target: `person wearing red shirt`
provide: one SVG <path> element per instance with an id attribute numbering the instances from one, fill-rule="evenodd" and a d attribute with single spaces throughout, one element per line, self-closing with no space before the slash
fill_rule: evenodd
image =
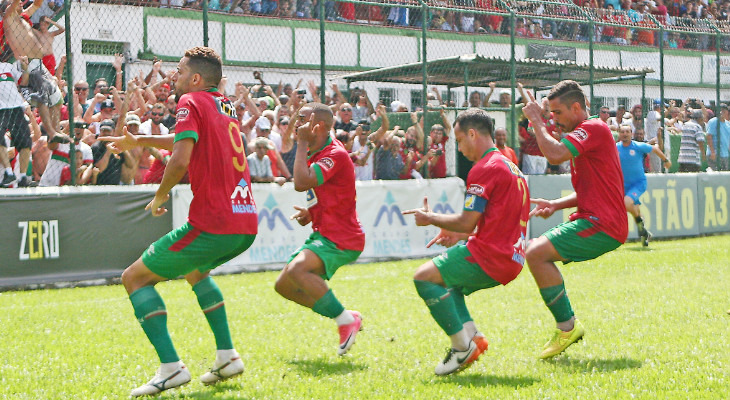
<path id="1" fill-rule="evenodd" d="M 364 249 L 365 235 L 356 213 L 355 171 L 353 162 L 343 144 L 331 135 L 334 117 L 330 107 L 320 103 L 309 103 L 297 112 L 297 151 L 295 156 L 293 180 L 295 191 L 306 191 L 307 207 L 294 206 L 298 212 L 292 217 L 303 227 L 311 222 L 313 232 L 304 244 L 292 254 L 276 281 L 275 290 L 285 298 L 308 308 L 321 315 L 336 320 L 340 338 L 337 354 L 344 355 L 351 347 L 362 324 L 360 312 L 345 309 L 326 283 L 341 266 L 354 262 Z"/>
<path id="2" fill-rule="evenodd" d="M 203 384 L 212 384 L 243 372 L 243 362 L 233 346 L 221 291 L 209 275 L 212 269 L 234 258 L 250 247 L 257 233 L 258 221 L 244 149 L 234 104 L 216 89 L 222 77 L 222 60 L 212 48 L 196 46 L 186 51 L 178 65 L 175 91 L 178 99 L 175 134 L 150 136 L 142 135 L 134 136 L 127 132 L 121 137 L 99 138 L 112 142 L 113 151 L 122 151 L 139 146 L 157 147 L 173 151 L 154 199 L 145 207 L 156 217 L 168 212 L 162 205 L 170 198 L 169 191 L 188 173 L 193 194 L 187 222 L 149 246 L 142 256 L 123 272 L 122 280 L 140 324 L 155 348 L 162 364 L 153 379 L 130 392 L 133 397 L 151 395 L 189 382 L 192 376 L 178 356 L 167 329 L 167 314 L 164 302 L 153 286 L 159 282 L 183 275 L 191 285 L 215 338 L 217 350 L 213 368 L 201 377 Z"/>
<path id="3" fill-rule="evenodd" d="M 622 173 L 617 149 L 610 130 L 601 119 L 588 119 L 585 95 L 577 82 L 565 79 L 553 87 L 541 106 L 530 94 L 531 101 L 522 109 L 525 116 L 532 122 L 540 149 L 551 164 L 559 164 L 570 159 L 572 182 L 575 192 L 557 200 L 530 199 L 536 206 L 529 215 L 547 218 L 557 211 L 566 208 L 577 207 L 577 211 L 570 216 L 570 221 L 561 224 L 532 241 L 526 252 L 526 257 L 532 274 L 540 290 L 541 296 L 556 320 L 557 328 L 552 339 L 548 341 L 539 358 L 550 358 L 561 353 L 569 346 L 584 337 L 584 328 L 575 317 L 566 292 L 563 278 L 555 263 L 590 260 L 619 247 L 626 240 L 628 233 L 628 223 L 625 213 Z M 542 117 L 548 102 L 557 127 L 560 131 L 569 133 L 559 141 L 548 132 Z"/>
<path id="4" fill-rule="evenodd" d="M 466 306 L 464 296 L 479 290 L 507 284 L 516 278 L 521 271 L 525 260 L 526 230 L 530 209 L 529 192 L 525 178 L 516 165 L 508 160 L 498 151 L 493 140 L 493 121 L 484 110 L 471 108 L 458 115 L 454 124 L 454 136 L 460 152 L 468 159 L 475 162 L 467 177 L 464 207 L 460 214 L 439 214 L 430 212 L 426 198 L 422 209 L 407 210 L 402 214 L 414 214 L 417 226 L 432 225 L 441 228 L 440 232 L 426 247 L 437 244 L 450 248 L 447 252 L 420 266 L 414 276 L 414 283 L 419 296 L 423 299 L 437 323 L 451 339 L 451 347 L 445 359 L 436 366 L 435 374 L 446 375 L 463 370 L 476 360 L 488 347 L 487 340 L 477 328 Z M 467 240 L 466 245 L 453 246 L 460 240 Z"/>
<path id="5" fill-rule="evenodd" d="M 507 133 L 506 129 L 502 128 L 497 128 L 495 131 L 495 144 L 498 150 L 514 164 L 517 165 L 518 161 L 517 157 L 513 149 L 507 146 L 506 145 L 507 137 Z"/>

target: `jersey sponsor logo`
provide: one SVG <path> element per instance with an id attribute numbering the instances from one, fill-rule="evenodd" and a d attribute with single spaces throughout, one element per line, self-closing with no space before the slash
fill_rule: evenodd
<path id="1" fill-rule="evenodd" d="M 467 209 L 472 210 L 474 209 L 476 196 L 472 194 L 470 194 L 466 196 L 464 203 L 464 208 Z"/>
<path id="2" fill-rule="evenodd" d="M 215 102 L 218 112 L 234 119 L 237 119 L 235 108 L 229 99 L 225 97 L 221 96 L 222 97 L 214 97 Z"/>
<path id="3" fill-rule="evenodd" d="M 250 188 L 245 179 L 241 179 L 231 195 L 232 212 L 235 214 L 256 214 L 256 208 Z"/>
<path id="4" fill-rule="evenodd" d="M 60 255 L 58 227 L 58 220 L 49 220 L 47 221 L 18 221 L 18 228 L 22 230 L 19 253 L 19 260 L 23 261 L 27 260 L 46 259 L 57 259 Z"/>
<path id="5" fill-rule="evenodd" d="M 579 141 L 582 141 L 587 139 L 588 138 L 588 134 L 583 128 L 579 128 L 572 132 L 572 136 Z"/>
<path id="6" fill-rule="evenodd" d="M 320 165 L 328 169 L 330 169 L 334 167 L 334 160 L 328 157 L 325 157 L 317 161 Z"/>
<path id="7" fill-rule="evenodd" d="M 183 107 L 184 108 L 179 108 L 176 113 L 176 121 L 183 121 L 187 118 L 189 114 L 189 110 L 188 109 Z"/>
<path id="8" fill-rule="evenodd" d="M 484 187 L 476 184 L 471 184 L 467 189 L 467 194 L 471 194 L 475 195 L 480 196 L 484 193 Z"/>

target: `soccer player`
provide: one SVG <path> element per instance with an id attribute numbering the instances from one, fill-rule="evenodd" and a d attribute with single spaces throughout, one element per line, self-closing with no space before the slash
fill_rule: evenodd
<path id="1" fill-rule="evenodd" d="M 564 80 L 553 87 L 541 106 L 530 93 L 530 101 L 523 109 L 523 113 L 532 122 L 539 148 L 551 164 L 557 165 L 570 159 L 572 184 L 576 192 L 556 200 L 530 199 L 537 206 L 531 211 L 530 216 L 549 217 L 558 210 L 577 206 L 577 212 L 570 216 L 570 221 L 560 224 L 532 241 L 526 252 L 526 259 L 544 301 L 556 320 L 557 328 L 553 336 L 546 344 L 539 357 L 544 359 L 556 356 L 584 336 L 584 329 L 581 323 L 576 319 L 565 289 L 563 278 L 555 263 L 560 260 L 564 263 L 589 260 L 615 249 L 625 242 L 628 232 L 628 225 L 623 197 L 623 180 L 615 143 L 609 127 L 599 119 L 588 119 L 585 95 L 578 84 L 571 80 Z M 547 131 L 541 115 L 548 103 L 558 130 L 568 134 L 559 142 Z"/>
<path id="2" fill-rule="evenodd" d="M 525 237 L 530 208 L 528 187 L 521 171 L 495 148 L 493 122 L 484 110 L 471 108 L 458 115 L 454 123 L 454 132 L 459 151 L 468 159 L 475 162 L 468 175 L 464 207 L 460 215 L 430 212 L 426 198 L 422 209 L 407 210 L 402 214 L 414 214 L 417 226 L 435 225 L 442 230 L 426 247 L 436 243 L 449 248 L 464 238 L 468 243 L 453 247 L 443 254 L 420 266 L 413 277 L 418 295 L 424 300 L 434 319 L 451 340 L 451 347 L 443 361 L 437 364 L 435 371 L 436 375 L 445 375 L 460 371 L 473 363 L 488 346 L 487 340 L 478 330 L 466 306 L 464 297 L 478 290 L 507 284 L 519 275 L 525 259 Z"/>
<path id="3" fill-rule="evenodd" d="M 178 97 L 176 134 L 150 136 L 142 135 L 134 136 L 125 131 L 125 137 L 99 139 L 110 141 L 115 152 L 139 146 L 148 146 L 173 150 L 166 166 L 162 180 L 154 198 L 146 207 L 156 217 L 168 211 L 162 206 L 169 198 L 169 191 L 188 172 L 193 194 L 187 223 L 153 243 L 122 275 L 122 281 L 128 293 L 137 318 L 156 351 L 162 364 L 153 379 L 130 392 L 132 396 L 151 395 L 189 382 L 192 376 L 176 353 L 167 328 L 167 314 L 164 302 L 154 287 L 158 282 L 183 275 L 191 285 L 215 338 L 217 351 L 213 368 L 201 377 L 202 383 L 209 384 L 243 373 L 243 364 L 232 343 L 222 293 L 209 275 L 212 269 L 242 253 L 251 245 L 257 232 L 257 214 L 250 188 L 250 178 L 234 105 L 216 89 L 222 75 L 221 57 L 207 46 L 188 49 L 178 65 L 175 92 Z"/>
<path id="4" fill-rule="evenodd" d="M 623 174 L 624 188 L 624 201 L 626 209 L 635 219 L 637 225 L 639 236 L 643 246 L 647 246 L 652 235 L 644 226 L 642 218 L 640 214 L 640 202 L 639 197 L 646 191 L 647 185 L 646 177 L 643 166 L 644 158 L 645 154 L 653 153 L 663 161 L 664 167 L 668 170 L 671 166 L 671 162 L 659 148 L 658 146 L 632 140 L 632 135 L 631 126 L 627 124 L 622 124 L 619 129 L 619 141 L 616 145 L 619 153 L 621 168 Z"/>
<path id="5" fill-rule="evenodd" d="M 321 315 L 336 320 L 340 338 L 337 354 L 343 355 L 351 348 L 362 323 L 360 312 L 346 310 L 328 287 L 327 282 L 341 266 L 355 261 L 364 249 L 365 237 L 356 212 L 355 172 L 354 166 L 344 145 L 330 134 L 334 120 L 331 108 L 319 103 L 309 103 L 299 110 L 297 124 L 304 123 L 297 128 L 297 151 L 295 157 L 293 179 L 295 190 L 307 192 L 307 208 L 295 206 L 298 212 L 291 217 L 303 226 L 312 223 L 313 232 L 304 244 L 293 253 L 276 281 L 275 290 L 284 297 L 308 308 Z"/>

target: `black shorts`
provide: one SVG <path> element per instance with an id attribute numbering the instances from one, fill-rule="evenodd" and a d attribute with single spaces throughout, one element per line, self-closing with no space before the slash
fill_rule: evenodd
<path id="1" fill-rule="evenodd" d="M 29 122 L 25 119 L 25 115 L 22 107 L 15 107 L 17 108 L 5 109 L 0 109 L 0 134 L 4 135 L 6 131 L 10 131 L 11 145 L 17 150 L 21 150 L 26 148 L 30 149 L 32 145 L 29 126 Z"/>

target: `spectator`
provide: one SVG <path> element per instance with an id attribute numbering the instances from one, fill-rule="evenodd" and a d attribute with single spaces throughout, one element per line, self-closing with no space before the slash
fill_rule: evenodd
<path id="1" fill-rule="evenodd" d="M 375 159 L 376 178 L 384 180 L 398 180 L 401 172 L 406 166 L 400 154 L 401 145 L 401 141 L 400 137 L 396 136 L 399 127 L 395 126 L 393 131 L 387 132 L 384 137 L 382 145 L 377 151 Z"/>
<path id="2" fill-rule="evenodd" d="M 389 121 L 386 110 L 384 105 L 379 105 L 376 111 L 376 119 L 381 118 L 381 125 L 377 131 L 371 134 L 371 127 L 369 121 L 366 119 L 361 120 L 355 130 L 356 134 L 355 139 L 352 144 L 350 155 L 355 165 L 356 180 L 370 180 L 374 178 L 374 154 L 375 144 L 379 142 L 385 133 L 389 128 Z"/>
<path id="3" fill-rule="evenodd" d="M 24 84 L 28 79 L 27 67 L 28 59 L 24 56 L 19 60 L 24 69 L 23 74 L 15 65 L 8 62 L 12 52 L 6 51 L 0 55 L 0 104 L 0 131 L 4 137 L 5 132 L 9 131 L 11 140 L 10 145 L 14 147 L 19 154 L 19 161 L 21 166 L 27 166 L 31 155 L 32 142 L 28 123 L 25 119 L 24 100 L 18 90 L 17 84 Z M 4 140 L 0 140 L 0 166 L 4 172 L 0 187 L 8 187 L 20 179 L 18 186 L 25 187 L 30 186 L 32 179 L 26 176 L 23 169 L 19 172 L 20 176 L 16 177 L 10 165 L 7 149 L 4 144 Z"/>
<path id="4" fill-rule="evenodd" d="M 96 183 L 98 185 L 117 185 L 121 184 L 122 168 L 123 165 L 130 169 L 136 164 L 127 150 L 118 154 L 114 154 L 107 147 L 112 145 L 98 140 L 91 148 L 93 155 L 94 166 L 98 168 L 99 172 Z M 100 129 L 99 136 L 121 136 L 122 132 L 121 126 L 112 130 L 105 127 L 105 129 Z"/>
<path id="5" fill-rule="evenodd" d="M 430 140 L 429 152 L 432 156 L 428 159 L 429 169 L 429 178 L 442 178 L 446 177 L 446 164 L 445 145 L 449 138 L 449 135 L 451 131 L 451 123 L 445 113 L 445 111 L 442 107 L 439 111 L 441 116 L 442 124 L 435 124 L 431 127 L 429 136 Z"/>
<path id="6" fill-rule="evenodd" d="M 53 51 L 53 42 L 55 37 L 65 32 L 65 28 L 60 25 L 47 16 L 45 16 L 40 18 L 40 22 L 36 25 L 37 33 L 36 35 L 39 41 L 43 55 L 42 61 L 51 75 L 55 76 L 56 72 L 56 60 Z M 50 25 L 56 26 L 56 30 L 50 32 L 49 30 Z"/>
<path id="7" fill-rule="evenodd" d="M 272 171 L 271 162 L 266 152 L 274 149 L 274 144 L 268 139 L 264 137 L 258 137 L 254 142 L 254 152 L 247 157 L 248 164 L 250 168 L 251 181 L 254 183 L 269 182 L 274 182 L 282 186 L 286 180 L 282 177 L 275 177 Z"/>
<path id="8" fill-rule="evenodd" d="M 662 103 L 661 99 L 655 99 L 653 102 L 653 109 L 647 113 L 644 124 L 644 130 L 645 140 L 651 144 L 655 144 L 666 154 L 671 154 L 671 140 L 666 129 L 662 135 L 661 121 L 662 119 L 661 111 Z M 660 156 L 652 152 L 649 156 L 650 172 L 661 173 L 663 162 Z"/>
<path id="9" fill-rule="evenodd" d="M 497 128 L 495 131 L 495 143 L 498 150 L 509 160 L 514 164 L 518 166 L 518 160 L 514 150 L 506 145 L 507 137 L 507 132 L 505 128 Z"/>
<path id="10" fill-rule="evenodd" d="M 48 147 L 52 152 L 50 159 L 49 159 L 44 172 L 40 179 L 39 186 L 59 186 L 61 182 L 61 177 L 64 167 L 70 164 L 70 140 L 68 135 L 58 135 L 51 138 L 48 142 Z M 88 124 L 78 118 L 74 124 L 74 144 L 76 151 L 82 152 L 82 164 L 90 164 L 94 161 L 92 149 L 85 143 L 81 140 L 87 135 L 91 133 L 87 130 Z M 66 134 L 69 132 L 68 121 L 64 121 Z"/>
<path id="11" fill-rule="evenodd" d="M 353 107 L 352 116 L 352 120 L 359 121 L 367 119 L 369 121 L 371 120 L 371 116 L 375 111 L 373 105 L 368 97 L 366 90 L 361 90 L 357 97 L 358 97 L 356 104 Z"/>
<path id="12" fill-rule="evenodd" d="M 167 135 L 170 131 L 163 123 L 165 116 L 166 106 L 162 103 L 156 103 L 150 112 L 150 118 L 140 125 L 139 129 L 139 133 L 145 135 Z"/>
<path id="13" fill-rule="evenodd" d="M 705 161 L 705 135 L 701 125 L 703 121 L 703 114 L 701 110 L 693 110 L 691 113 L 691 119 L 685 123 L 682 128 L 682 136 L 678 160 L 679 164 L 679 172 L 699 172 L 701 167 L 701 161 Z"/>
<path id="14" fill-rule="evenodd" d="M 720 104 L 720 111 L 719 116 L 712 118 L 707 124 L 707 151 L 706 155 L 710 161 L 710 166 L 717 171 L 726 171 L 730 170 L 730 112 L 727 104 Z"/>
<path id="15" fill-rule="evenodd" d="M 343 103 L 338 112 L 337 111 L 337 115 L 334 126 L 335 131 L 343 130 L 348 133 L 355 130 L 357 126 L 357 122 L 353 121 L 353 113 L 352 106 L 348 103 Z"/>

